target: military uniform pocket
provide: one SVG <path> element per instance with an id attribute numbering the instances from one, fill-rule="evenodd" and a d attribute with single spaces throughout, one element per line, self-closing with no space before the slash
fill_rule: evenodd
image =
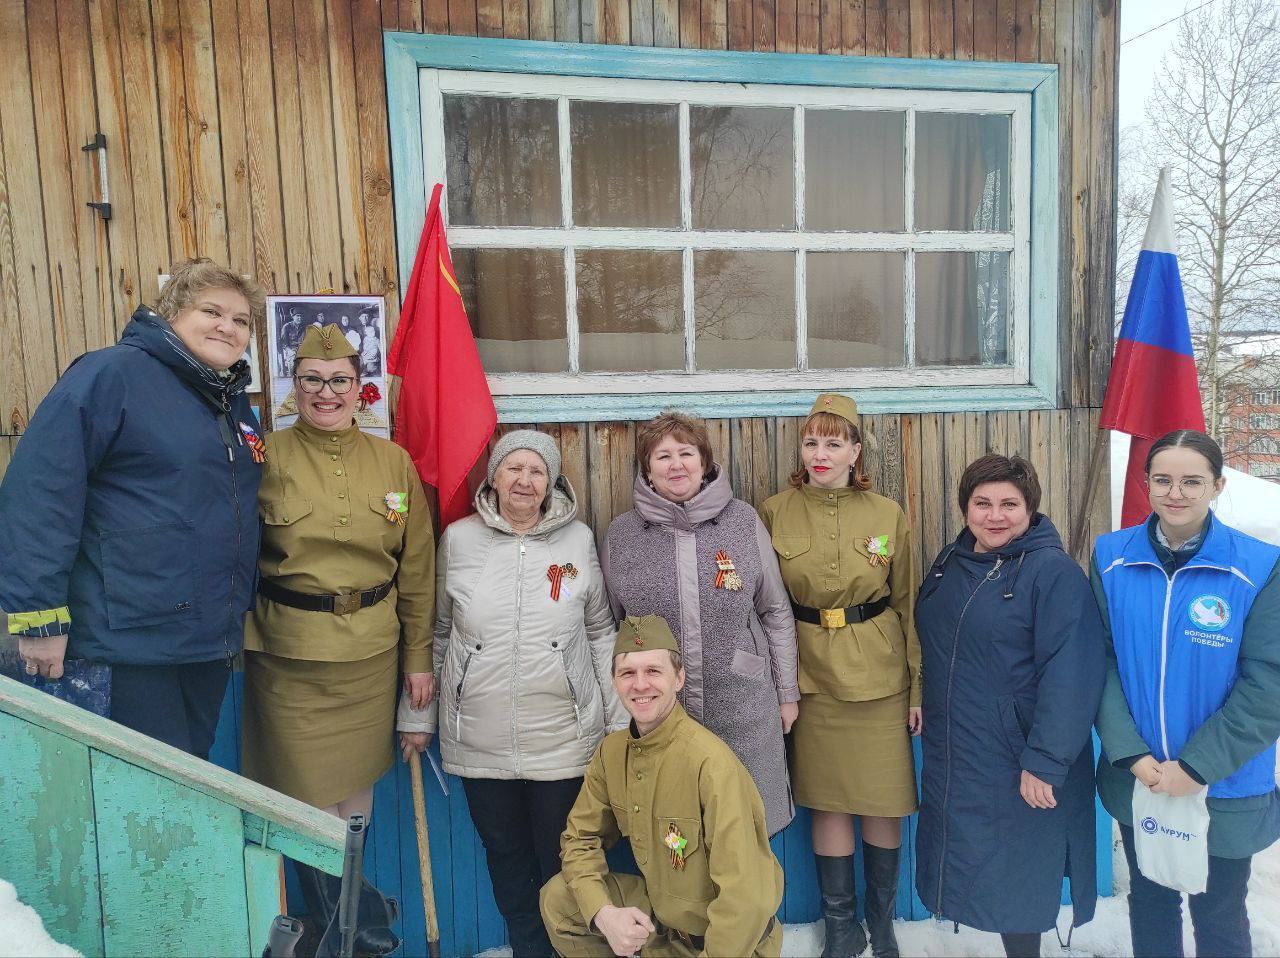
<path id="1" fill-rule="evenodd" d="M 311 499 L 300 497 L 262 503 L 261 510 L 264 523 L 270 526 L 288 526 L 294 524 L 314 511 Z"/>
<path id="2" fill-rule="evenodd" d="M 807 535 L 785 534 L 778 534 L 771 537 L 772 545 L 780 559 L 794 559 L 808 552 L 811 546 L 811 537 Z"/>
<path id="3" fill-rule="evenodd" d="M 716 894 L 710 880 L 705 850 L 702 846 L 702 822 L 699 818 L 657 816 L 657 832 L 661 847 L 654 852 L 660 851 L 665 859 L 662 865 L 667 880 L 661 883 L 661 890 L 671 896 L 685 901 L 704 902 L 712 900 Z M 672 862 L 673 852 L 665 842 L 673 825 L 686 843 L 683 849 L 683 868 Z"/>

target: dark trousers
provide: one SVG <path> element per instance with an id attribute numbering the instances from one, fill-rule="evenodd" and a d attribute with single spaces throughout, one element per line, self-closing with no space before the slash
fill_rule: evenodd
<path id="1" fill-rule="evenodd" d="M 141 666 L 116 664 L 111 667 L 111 702 L 109 719 L 206 760 L 214 741 L 217 724 L 231 670 L 229 659 L 219 659 L 214 661 L 167 666 L 163 665 Z"/>
<path id="2" fill-rule="evenodd" d="M 471 817 L 485 848 L 488 868 L 498 909 L 507 923 L 513 958 L 545 958 L 554 954 L 539 911 L 539 893 L 542 886 L 560 871 L 559 843 L 570 810 L 583 783 L 582 777 L 552 781 L 506 780 L 467 778 L 462 779 Z"/>
<path id="3" fill-rule="evenodd" d="M 1041 933 L 1001 933 L 1002 942 L 1007 958 L 1039 958 L 1041 951 Z"/>
<path id="4" fill-rule="evenodd" d="M 1188 898 L 1197 955 L 1215 958 L 1247 958 L 1252 954 L 1250 928 L 1246 908 L 1246 897 L 1252 858 L 1232 859 L 1210 856 L 1206 891 Z M 1121 825 L 1120 830 L 1130 873 L 1130 893 L 1128 897 L 1133 951 L 1136 958 L 1183 958 L 1181 893 L 1153 882 L 1141 874 L 1137 865 L 1133 828 Z"/>

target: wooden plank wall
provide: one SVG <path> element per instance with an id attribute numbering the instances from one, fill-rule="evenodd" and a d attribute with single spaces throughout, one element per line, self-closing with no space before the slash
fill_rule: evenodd
<path id="1" fill-rule="evenodd" d="M 1109 0 L 0 0 L 0 473 L 37 404 L 76 355 L 113 343 L 133 307 L 157 296 L 156 278 L 177 258 L 205 254 L 255 276 L 273 293 L 334 291 L 385 294 L 393 326 L 399 302 L 382 39 L 384 29 L 563 41 L 850 55 L 1049 62 L 1060 65 L 1060 408 L 1053 411 L 871 416 L 864 422 L 876 488 L 902 502 L 917 533 L 912 545 L 918 561 L 928 561 L 960 527 L 952 493 L 964 464 L 988 449 L 1024 453 L 1039 467 L 1045 489 L 1044 508 L 1064 531 L 1078 506 L 1111 353 L 1117 8 Z M 482 854 L 460 801 L 432 801 L 432 829 L 449 860 L 438 889 L 450 947 L 468 953 L 488 945 L 498 921 L 481 866 Z M 630 506 L 635 424 L 551 424 L 589 524 L 602 536 L 611 518 Z M 757 503 L 783 486 L 797 458 L 798 420 L 761 418 L 710 422 L 714 443 L 739 495 Z M 406 927 L 421 928 L 405 776 L 400 767 L 378 786 L 378 817 L 395 826 L 374 831 L 373 872 L 393 894 L 405 876 Z M 816 909 L 804 834 L 787 841 L 789 920 L 809 920 Z M 99 130 L 106 134 L 112 221 L 105 223 L 84 205 L 100 196 L 94 157 L 79 150 Z M 1105 528 L 1105 495 L 1092 512 L 1092 532 Z"/>

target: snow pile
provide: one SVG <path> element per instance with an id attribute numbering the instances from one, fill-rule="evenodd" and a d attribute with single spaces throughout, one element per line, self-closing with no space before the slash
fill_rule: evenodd
<path id="1" fill-rule="evenodd" d="M 1099 899 L 1095 919 L 1074 931 L 1070 950 L 1062 949 L 1051 931 L 1042 938 L 1042 955 L 1051 958 L 1058 956 L 1117 958 L 1131 955 L 1127 897 L 1130 876 L 1117 831 L 1114 843 L 1115 896 Z M 954 935 L 952 924 L 929 920 L 895 923 L 901 954 L 918 958 L 1003 958 L 1004 952 L 999 936 L 963 927 Z M 1254 956 L 1280 956 L 1280 842 L 1254 857 L 1248 901 Z M 823 937 L 821 922 L 812 924 L 786 926 L 782 958 L 809 958 L 820 954 Z M 1184 900 L 1184 954 L 1195 955 L 1191 924 Z M 1071 908 L 1065 906 L 1060 913 L 1058 925 L 1065 932 L 1071 925 Z"/>
<path id="2" fill-rule="evenodd" d="M 18 900 L 14 886 L 0 878 L 0 954 L 14 958 L 80 958 L 80 953 L 69 947 L 57 943 L 45 932 L 41 918 L 33 909 Z"/>

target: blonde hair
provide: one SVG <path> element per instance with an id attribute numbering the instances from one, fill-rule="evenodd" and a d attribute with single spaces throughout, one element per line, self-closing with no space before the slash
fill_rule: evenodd
<path id="1" fill-rule="evenodd" d="M 823 410 L 811 413 L 801 425 L 801 437 L 811 434 L 822 437 L 838 437 L 854 444 L 863 443 L 858 428 L 842 416 Z M 871 480 L 865 469 L 865 444 L 863 449 L 850 471 L 850 486 L 862 492 L 871 489 Z M 793 488 L 800 488 L 807 479 L 807 470 L 802 466 L 791 474 L 789 481 Z"/>
<path id="2" fill-rule="evenodd" d="M 223 288 L 232 289 L 244 296 L 249 303 L 251 322 L 255 324 L 264 321 L 266 310 L 266 299 L 264 291 L 256 281 L 242 276 L 208 258 L 200 257 L 182 261 L 173 265 L 169 277 L 156 302 L 156 311 L 168 321 L 172 321 L 182 310 L 192 305 L 197 295 L 206 289 Z"/>

